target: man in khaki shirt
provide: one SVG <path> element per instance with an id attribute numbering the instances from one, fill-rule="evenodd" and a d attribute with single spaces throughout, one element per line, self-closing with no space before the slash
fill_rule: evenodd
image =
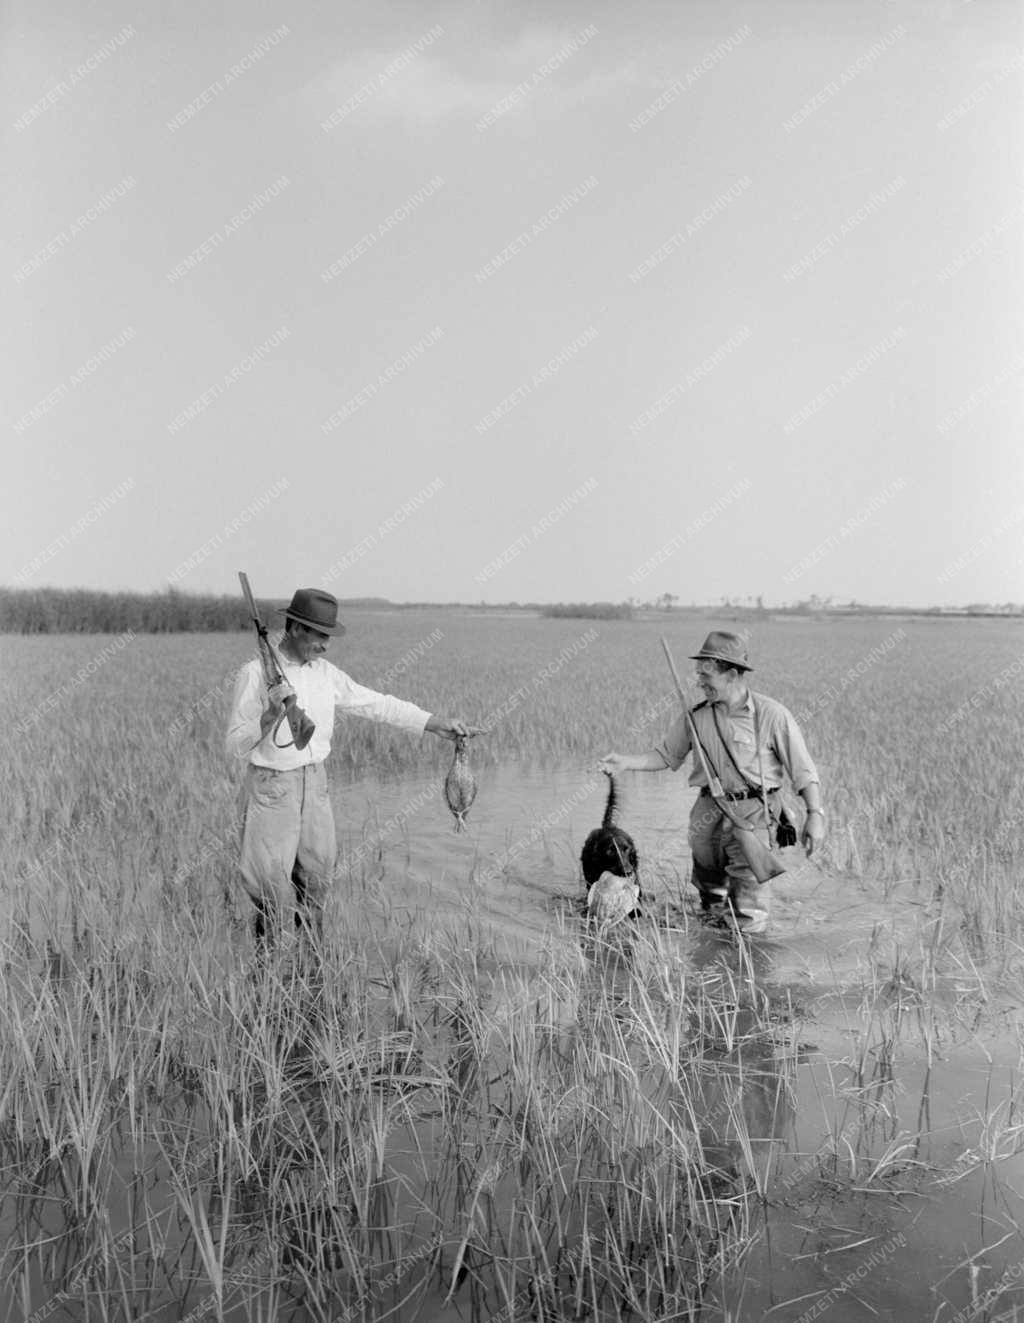
<path id="1" fill-rule="evenodd" d="M 782 808 L 779 791 L 787 775 L 808 810 L 801 839 L 809 855 L 822 844 L 825 833 L 819 778 L 794 717 L 782 704 L 747 687 L 745 675 L 752 670 L 742 638 L 726 631 L 712 631 L 696 655 L 697 679 L 705 698 L 689 713 L 711 769 L 720 780 L 732 813 L 754 831 L 766 847 Z M 688 783 L 700 790 L 690 814 L 688 836 L 693 862 L 692 881 L 700 893 L 702 909 L 711 917 L 723 917 L 749 933 L 762 931 L 767 923 L 769 905 L 767 884 L 758 884 L 735 836 L 734 825 L 711 797 L 700 755 L 693 751 L 687 717 L 681 716 L 656 746 L 644 754 L 608 754 L 600 764 L 608 772 L 677 770 L 688 754 L 694 754 Z"/>

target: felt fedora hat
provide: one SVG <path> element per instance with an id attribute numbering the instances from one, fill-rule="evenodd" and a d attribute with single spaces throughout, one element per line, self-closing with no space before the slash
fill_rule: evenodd
<path id="1" fill-rule="evenodd" d="M 691 659 L 696 660 L 708 659 L 721 661 L 740 670 L 747 671 L 754 669 L 749 664 L 746 646 L 740 636 L 725 631 L 711 631 L 697 654 L 691 655 Z"/>
<path id="2" fill-rule="evenodd" d="M 334 596 L 322 590 L 314 588 L 296 589 L 289 606 L 278 609 L 278 613 L 309 628 L 323 633 L 340 635 L 346 633 L 346 627 L 337 621 L 338 603 Z"/>

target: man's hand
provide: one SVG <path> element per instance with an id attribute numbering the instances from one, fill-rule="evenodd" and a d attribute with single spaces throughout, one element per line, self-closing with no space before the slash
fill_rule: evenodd
<path id="1" fill-rule="evenodd" d="M 426 724 L 424 729 L 452 741 L 458 736 L 469 737 L 488 733 L 485 728 L 471 726 L 460 719 L 431 715 Z"/>
<path id="2" fill-rule="evenodd" d="M 266 737 L 279 720 L 283 713 L 286 699 L 295 697 L 295 689 L 285 681 L 268 689 L 269 706 L 264 709 L 261 715 L 260 727 L 261 731 L 261 740 Z"/>
<path id="3" fill-rule="evenodd" d="M 288 683 L 285 681 L 269 688 L 268 695 L 272 707 L 278 712 L 283 708 L 287 699 L 295 697 L 295 689 Z"/>
<path id="4" fill-rule="evenodd" d="M 812 856 L 825 840 L 825 822 L 823 813 L 820 809 L 808 810 L 803 828 L 801 840 L 808 857 Z"/>
<path id="5" fill-rule="evenodd" d="M 628 769 L 628 756 L 613 752 L 600 759 L 597 766 L 597 770 L 613 775 L 617 775 Z"/>

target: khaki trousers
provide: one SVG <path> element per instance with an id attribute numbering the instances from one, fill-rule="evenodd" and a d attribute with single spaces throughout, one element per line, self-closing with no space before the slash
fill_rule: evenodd
<path id="1" fill-rule="evenodd" d="M 754 924 L 766 922 L 770 906 L 768 884 L 758 884 L 736 840 L 733 824 L 719 809 L 711 797 L 701 792 L 692 806 L 688 829 L 688 838 L 692 856 L 692 883 L 700 892 L 702 908 L 706 910 L 729 904 L 739 919 Z M 765 823 L 761 799 L 746 799 L 730 802 L 730 806 L 738 818 L 750 824 L 758 838 L 766 847 L 769 843 L 769 831 Z M 769 811 L 775 816 L 777 792 L 768 792 Z"/>
<path id="2" fill-rule="evenodd" d="M 244 887 L 261 914 L 277 918 L 289 906 L 297 903 L 318 920 L 334 871 L 337 849 L 333 813 L 328 796 L 326 771 L 323 762 L 284 772 L 250 765 L 246 773 L 244 820 L 240 864 Z"/>

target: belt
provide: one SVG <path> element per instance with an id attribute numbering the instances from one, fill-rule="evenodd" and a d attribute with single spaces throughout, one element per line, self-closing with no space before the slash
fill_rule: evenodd
<path id="1" fill-rule="evenodd" d="M 732 802 L 754 798 L 761 799 L 762 789 L 758 787 L 740 791 L 724 792 L 721 797 L 726 800 Z M 706 787 L 702 787 L 700 793 L 704 797 L 711 797 L 711 791 Z M 777 787 L 765 787 L 765 793 L 770 795 L 776 791 Z"/>

